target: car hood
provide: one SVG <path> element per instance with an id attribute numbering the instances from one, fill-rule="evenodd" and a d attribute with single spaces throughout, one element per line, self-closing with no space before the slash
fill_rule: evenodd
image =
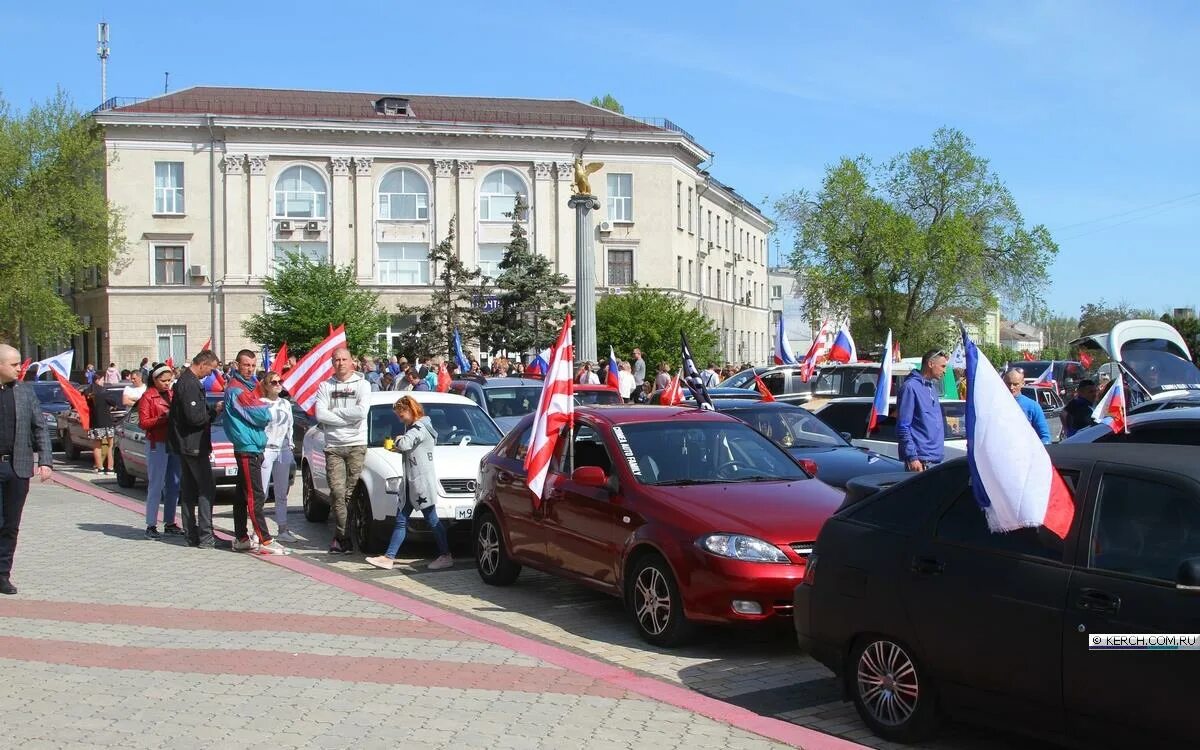
<path id="1" fill-rule="evenodd" d="M 435 471 L 439 480 L 451 480 L 455 479 L 474 480 L 478 478 L 480 462 L 494 447 L 490 445 L 438 446 L 434 452 Z M 403 475 L 403 459 L 402 454 L 379 447 L 371 447 L 368 452 L 371 458 L 378 461 L 380 466 L 388 472 L 385 478 Z"/>
<path id="2" fill-rule="evenodd" d="M 839 507 L 844 493 L 818 480 L 806 479 L 790 482 L 709 484 L 685 486 L 646 486 L 644 490 L 662 505 L 678 513 L 682 525 L 696 535 L 720 532 L 747 534 L 781 546 L 800 541 L 814 541 L 822 525 Z"/>
<path id="3" fill-rule="evenodd" d="M 897 460 L 876 452 L 851 446 L 817 446 L 811 447 L 795 446 L 787 449 L 792 456 L 799 459 L 808 459 L 816 463 L 818 469 L 817 478 L 835 487 L 842 488 L 852 478 L 863 475 L 903 471 L 903 465 Z"/>

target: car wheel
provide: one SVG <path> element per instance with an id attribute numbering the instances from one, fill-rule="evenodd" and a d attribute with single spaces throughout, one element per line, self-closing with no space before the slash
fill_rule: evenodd
<path id="1" fill-rule="evenodd" d="M 77 460 L 80 455 L 80 451 L 77 445 L 68 436 L 63 439 L 64 448 L 63 448 L 65 456 L 70 460 Z"/>
<path id="2" fill-rule="evenodd" d="M 131 488 L 135 486 L 136 480 L 134 476 L 128 472 L 127 468 L 124 463 L 122 452 L 116 451 L 114 458 L 114 469 L 118 486 L 125 488 Z"/>
<path id="3" fill-rule="evenodd" d="M 331 509 L 329 505 L 318 497 L 313 484 L 309 467 L 305 465 L 302 471 L 302 505 L 305 518 L 311 522 L 322 523 L 327 520 Z"/>
<path id="4" fill-rule="evenodd" d="M 490 511 L 481 510 L 475 519 L 475 557 L 480 578 L 487 584 L 497 586 L 506 586 L 512 584 L 517 578 L 521 570 L 521 565 L 512 560 L 507 553 L 498 521 Z"/>
<path id="5" fill-rule="evenodd" d="M 938 721 L 935 692 L 932 684 L 909 649 L 894 639 L 880 636 L 873 636 L 861 640 L 852 651 L 845 675 L 848 690 L 863 721 L 879 736 L 896 742 L 909 743 L 927 738 L 935 731 Z"/>
<path id="6" fill-rule="evenodd" d="M 364 484 L 358 483 L 352 495 L 349 509 L 348 532 L 353 542 L 361 552 L 373 554 L 384 550 L 390 538 L 391 526 L 381 521 L 374 520 L 369 494 Z"/>
<path id="7" fill-rule="evenodd" d="M 681 595 L 671 569 L 663 558 L 655 554 L 647 554 L 638 559 L 632 567 L 632 573 L 628 581 L 628 601 L 640 636 L 651 645 L 668 648 L 684 645 L 692 635 L 693 627 L 684 615 Z"/>

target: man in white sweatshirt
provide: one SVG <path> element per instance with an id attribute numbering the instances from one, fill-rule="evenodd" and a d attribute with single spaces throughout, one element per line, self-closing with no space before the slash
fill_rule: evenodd
<path id="1" fill-rule="evenodd" d="M 349 499 L 360 477 L 367 449 L 367 418 L 370 384 L 355 370 L 353 357 L 347 348 L 338 348 L 332 355 L 334 375 L 318 387 L 316 403 L 316 418 L 324 436 L 324 450 L 331 502 L 335 518 L 335 535 L 329 549 L 329 554 L 348 554 L 352 552 L 352 544 L 347 535 L 347 510 Z"/>

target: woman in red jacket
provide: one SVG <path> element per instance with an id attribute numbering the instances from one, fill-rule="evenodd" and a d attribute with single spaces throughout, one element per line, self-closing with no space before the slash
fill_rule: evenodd
<path id="1" fill-rule="evenodd" d="M 172 387 L 174 376 L 172 369 L 166 365 L 158 365 L 151 371 L 151 383 L 137 403 L 139 426 L 145 431 L 146 439 L 148 483 L 145 509 L 146 537 L 150 539 L 160 538 L 157 526 L 160 502 L 163 507 L 164 533 L 171 535 L 182 535 L 183 531 L 176 522 L 175 518 L 179 495 L 180 473 L 180 460 L 178 455 L 167 451 L 167 437 L 168 413 L 173 394 Z"/>

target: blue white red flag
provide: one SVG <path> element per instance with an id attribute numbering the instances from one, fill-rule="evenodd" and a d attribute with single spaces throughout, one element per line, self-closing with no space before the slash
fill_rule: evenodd
<path id="1" fill-rule="evenodd" d="M 543 377 L 549 372 L 549 362 L 550 350 L 548 349 L 543 352 L 537 354 L 528 365 L 526 369 L 527 374 Z"/>
<path id="2" fill-rule="evenodd" d="M 840 362 L 847 363 L 857 362 L 857 355 L 854 341 L 847 326 L 843 325 L 836 334 L 828 355 L 829 359 Z"/>
<path id="3" fill-rule="evenodd" d="M 1107 424 L 1114 433 L 1128 432 L 1126 409 L 1125 387 L 1122 374 L 1119 374 L 1113 382 L 1093 411 L 1093 419 L 1100 423 Z"/>
<path id="4" fill-rule="evenodd" d="M 962 334 L 966 360 L 967 395 L 966 408 L 967 454 L 975 499 L 985 514 L 991 532 L 1005 532 L 1017 529 L 1043 526 L 1061 538 L 1066 537 L 1074 515 L 1075 507 L 1071 492 L 1050 459 L 1047 451 L 999 374 L 963 329 Z"/>
<path id="5" fill-rule="evenodd" d="M 868 433 L 875 431 L 878 419 L 882 416 L 887 416 L 889 409 L 892 385 L 893 357 L 887 355 L 892 351 L 892 333 L 889 329 L 883 350 L 885 354 L 882 358 L 881 367 L 875 395 L 870 411 L 868 423 Z"/>
<path id="6" fill-rule="evenodd" d="M 619 388 L 619 366 L 612 347 L 610 345 L 610 355 L 606 372 L 606 385 L 612 388 Z"/>
<path id="7" fill-rule="evenodd" d="M 786 364 L 790 365 L 797 364 L 795 356 L 791 349 L 786 333 L 784 320 L 782 314 L 780 314 L 777 326 L 775 350 L 774 355 L 774 362 L 777 366 Z"/>
<path id="8" fill-rule="evenodd" d="M 1055 361 L 1051 361 L 1050 365 L 1032 382 L 1033 387 L 1057 387 L 1057 384 L 1053 377 Z"/>
<path id="9" fill-rule="evenodd" d="M 463 351 L 459 330 L 456 328 L 454 329 L 453 340 L 454 350 L 453 354 L 460 373 L 468 373 L 471 368 L 470 363 Z"/>

